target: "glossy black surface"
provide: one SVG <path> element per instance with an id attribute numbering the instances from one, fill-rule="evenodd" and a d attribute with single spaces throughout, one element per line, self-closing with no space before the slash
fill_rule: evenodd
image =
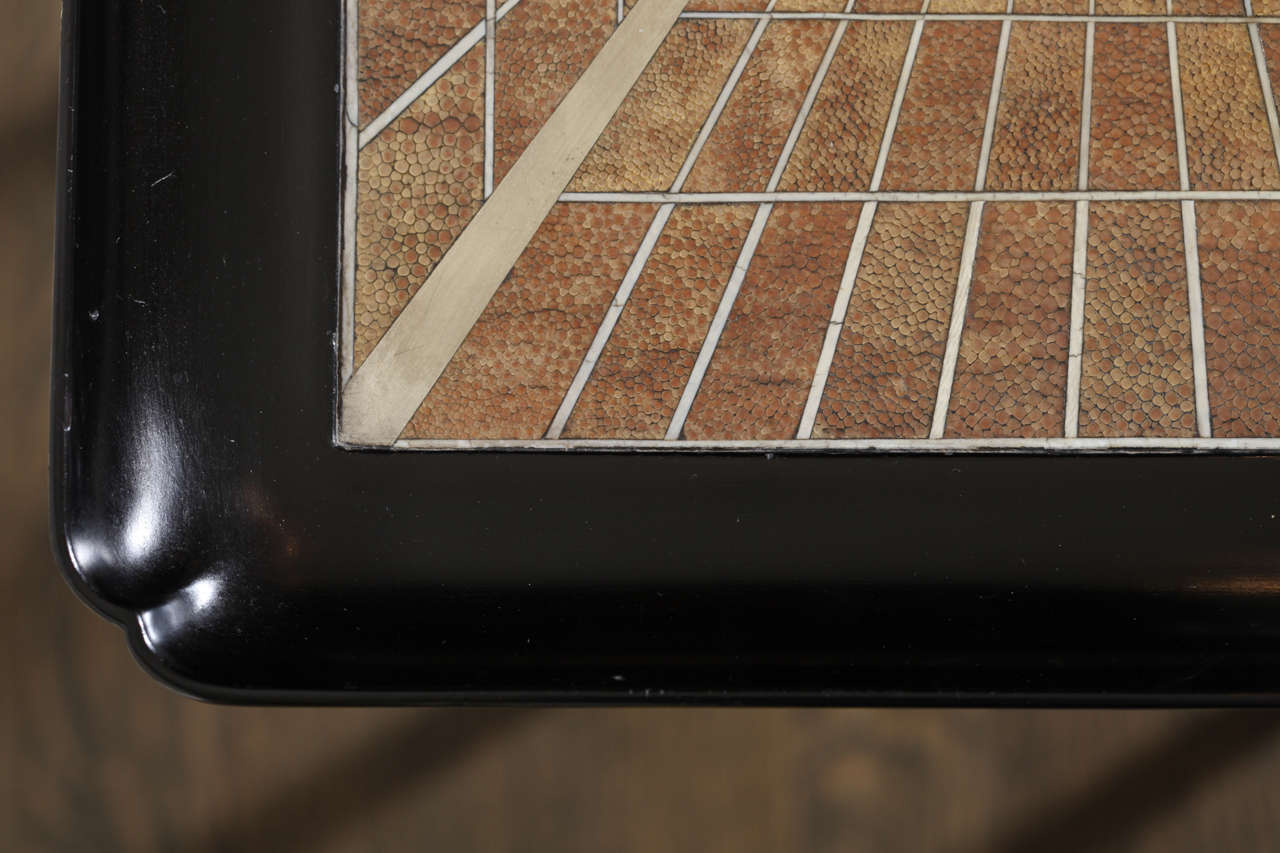
<path id="1" fill-rule="evenodd" d="M 339 2 L 200 0 L 175 4 L 70 1 L 66 4 L 52 461 L 55 544 L 77 589 L 125 628 L 143 664 L 182 690 L 229 701 L 466 701 L 1068 703 L 1272 702 L 1280 685 L 1280 530 L 1279 459 L 1234 457 L 681 455 L 351 452 L 332 447 L 338 271 Z"/>

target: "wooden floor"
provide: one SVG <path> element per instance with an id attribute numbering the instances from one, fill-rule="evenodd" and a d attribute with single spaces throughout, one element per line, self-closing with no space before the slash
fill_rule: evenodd
<path id="1" fill-rule="evenodd" d="M 0 719 L 0 849 L 15 851 L 515 851 L 1035 851 L 1235 851 L 1275 849 L 1280 817 L 1280 715 L 1267 712 L 1164 712 L 709 710 L 418 711 L 218 708 L 189 701 L 152 682 L 130 659 L 119 633 L 79 603 L 55 572 L 47 546 L 45 448 L 57 4 L 17 0 L 0 37 L 0 65 L 25 86 L 0 89 L 0 238 L 5 310 L 0 316 L 0 410 L 5 416 L 0 457 L 0 626 Z"/>

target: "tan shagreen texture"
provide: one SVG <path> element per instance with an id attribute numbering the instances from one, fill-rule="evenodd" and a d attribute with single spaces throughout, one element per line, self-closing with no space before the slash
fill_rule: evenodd
<path id="1" fill-rule="evenodd" d="M 477 46 L 360 152 L 356 239 L 358 271 L 355 278 L 354 359 L 357 369 L 480 206 L 483 192 L 483 47 Z"/>
<path id="2" fill-rule="evenodd" d="M 657 208 L 655 204 L 572 202 L 555 208 L 417 411 L 404 437 L 537 439 L 549 427 Z M 984 208 L 944 435 L 952 439 L 1063 435 L 1075 207 L 1069 200 L 994 201 Z M 924 438 L 929 433 L 956 285 L 968 204 L 880 202 L 818 405 L 813 438 Z M 1088 228 L 1079 432 L 1082 437 L 1193 436 L 1195 411 L 1183 222 L 1177 201 L 1092 201 Z M 687 439 L 790 439 L 798 428 L 861 207 L 857 203 L 777 202 L 683 429 Z M 357 368 L 479 208 L 483 170 L 483 48 L 476 47 L 361 151 L 357 202 L 354 360 Z M 752 203 L 679 205 L 655 246 L 565 425 L 564 438 L 661 439 L 669 426 L 757 209 Z M 1280 203 L 1197 201 L 1210 412 L 1216 437 L 1280 434 L 1280 263 Z M 568 190 L 614 192 L 668 190 L 757 23 L 752 19 L 685 20 L 674 27 L 589 153 Z M 1001 24 L 952 20 L 927 22 L 887 158 L 882 191 L 971 190 L 974 185 Z M 1085 24 L 1077 22 L 1019 21 L 1012 24 L 985 185 L 992 192 L 1062 192 L 1078 188 Z M 1178 23 L 1177 30 L 1189 180 L 1192 190 L 1280 189 L 1280 173 L 1248 29 L 1238 24 Z M 1157 22 L 1096 24 L 1088 186 L 1094 191 L 1178 190 L 1179 175 L 1166 26 Z M 908 21 L 850 21 L 782 174 L 781 192 L 867 192 L 914 24 Z M 837 24 L 783 19 L 770 22 L 684 183 L 686 192 L 763 191 Z M 522 0 L 498 26 L 493 167 L 499 181 L 615 29 L 612 0 Z M 456 42 L 475 9 L 362 0 L 361 107 L 389 102 L 449 45 L 403 35 L 417 15 L 434 15 Z M 1280 86 L 1280 25 L 1259 27 L 1272 93 Z M 1236 0 L 1176 0 L 1176 15 L 1240 15 Z M 1086 0 L 1018 0 L 1014 11 L 1026 14 L 1080 14 Z M 1098 14 L 1164 14 L 1164 0 L 1098 0 Z M 1004 0 L 934 0 L 934 14 L 1004 12 Z M 766 0 L 693 0 L 689 10 L 762 10 Z M 865 0 L 856 12 L 918 12 L 917 0 Z M 838 0 L 783 0 L 775 10 L 835 11 Z M 1257 14 L 1279 12 L 1260 0 Z"/>
<path id="3" fill-rule="evenodd" d="M 854 11 L 867 14 L 913 13 L 920 12 L 922 3 L 915 0 L 857 0 Z"/>
<path id="4" fill-rule="evenodd" d="M 753 205 L 702 205 L 676 208 L 652 252 L 624 310 L 563 432 L 565 438 L 662 438 L 683 391 L 755 213 Z"/>
<path id="5" fill-rule="evenodd" d="M 1198 234 L 1205 326 L 1207 375 L 1213 434 L 1220 437 L 1280 436 L 1280 208 L 1280 204 L 1218 203 L 1197 203 Z"/>
<path id="6" fill-rule="evenodd" d="M 1074 212 L 1071 203 L 988 203 L 984 217 L 946 425 L 946 436 L 963 438 L 1059 436 L 1063 433 L 1069 328 Z"/>
<path id="7" fill-rule="evenodd" d="M 1178 203 L 1126 203 L 1092 203 L 1090 212 L 1079 430 L 1081 436 L 1193 436 L 1195 417 L 1186 277 L 1181 218 Z"/>
<path id="8" fill-rule="evenodd" d="M 890 151 L 882 188 L 886 190 L 972 190 L 979 157 L 1000 29 L 998 23 L 936 22 L 926 25 Z"/>
<path id="9" fill-rule="evenodd" d="M 1258 24 L 1260 40 L 1263 47 L 1271 90 L 1274 97 L 1280 96 L 1280 24 Z M 1280 11 L 1280 1 L 1276 7 Z"/>
<path id="10" fill-rule="evenodd" d="M 578 367 L 656 209 L 647 205 L 560 204 L 551 212 L 404 431 L 404 438 L 486 438 L 533 439 L 543 436 Z"/>
<path id="11" fill-rule="evenodd" d="M 1078 177 L 1085 24 L 1018 22 L 1012 25 L 1006 69 L 998 110 L 986 183 L 987 190 L 1075 190 Z"/>
<path id="12" fill-rule="evenodd" d="M 924 438 L 928 436 L 958 272 L 968 206 L 963 204 L 881 204 L 878 208 L 840 336 L 813 433 L 814 438 Z"/>
<path id="13" fill-rule="evenodd" d="M 1015 0 L 1014 7 L 1014 12 L 1018 14 L 1066 14 L 1079 15 L 1088 13 L 1088 0 Z"/>
<path id="14" fill-rule="evenodd" d="M 358 5 L 359 51 L 359 123 L 362 128 L 384 111 L 406 89 L 439 59 L 469 30 L 484 20 L 485 3 L 481 0 L 361 0 Z"/>
<path id="15" fill-rule="evenodd" d="M 1090 188 L 1115 190 L 1178 189 L 1179 180 L 1167 43 L 1163 24 L 1097 24 L 1096 28 L 1093 79 L 1093 115 L 1090 154 Z"/>
<path id="16" fill-rule="evenodd" d="M 748 20 L 685 20 L 675 26 L 613 118 L 569 185 L 571 191 L 652 191 L 669 189 L 749 36 L 753 22 Z"/>
<path id="17" fill-rule="evenodd" d="M 853 21 L 847 30 L 836 53 L 778 187 L 785 191 L 866 191 L 869 187 L 913 26 L 904 21 Z"/>
<path id="18" fill-rule="evenodd" d="M 1006 0 L 933 0 L 930 5 L 930 12 L 937 14 L 994 14 L 1006 12 Z"/>
<path id="19" fill-rule="evenodd" d="M 686 6 L 687 11 L 715 12 L 719 11 L 732 12 L 759 12 L 764 11 L 768 4 L 768 0 L 691 0 Z M 627 0 L 626 7 L 630 9 L 635 0 Z"/>
<path id="20" fill-rule="evenodd" d="M 1218 24 L 1179 24 L 1177 29 L 1187 142 L 1188 168 L 1191 189 L 1275 189 L 1280 183 L 1280 176 L 1255 62 L 1247 29 L 1243 26 L 1226 26 Z"/>
<path id="21" fill-rule="evenodd" d="M 685 439 L 789 439 L 796 435 L 860 210 L 860 204 L 779 204 L 773 210 L 715 354 L 683 429 Z"/>
<path id="22" fill-rule="evenodd" d="M 1173 14 L 1178 15 L 1219 16 L 1243 16 L 1245 12 L 1243 0 L 1172 0 Z"/>
<path id="23" fill-rule="evenodd" d="M 1158 15 L 1166 15 L 1167 8 L 1165 0 L 1096 0 L 1095 7 L 1095 14 L 1111 16 Z"/>
<path id="24" fill-rule="evenodd" d="M 499 182 L 613 32 L 617 9 L 611 0 L 522 0 L 496 25 L 495 100 L 495 148 L 494 181 Z"/>
<path id="25" fill-rule="evenodd" d="M 844 0 L 779 0 L 775 5 L 775 11 L 784 12 L 841 12 L 844 7 Z"/>
<path id="26" fill-rule="evenodd" d="M 767 27 L 683 187 L 688 191 L 764 191 L 808 89 L 836 26 L 835 22 L 777 21 Z"/>

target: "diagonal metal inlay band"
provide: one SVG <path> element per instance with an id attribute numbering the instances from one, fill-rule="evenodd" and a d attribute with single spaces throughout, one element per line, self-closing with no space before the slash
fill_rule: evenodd
<path id="1" fill-rule="evenodd" d="M 388 445 L 397 439 L 525 248 L 685 8 L 686 0 L 639 0 L 472 220 L 344 388 L 340 439 L 351 444 Z"/>

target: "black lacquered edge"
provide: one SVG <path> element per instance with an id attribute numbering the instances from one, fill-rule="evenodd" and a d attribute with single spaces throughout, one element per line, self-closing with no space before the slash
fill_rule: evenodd
<path id="1" fill-rule="evenodd" d="M 67 539 L 66 493 L 78 455 L 67 428 L 74 408 L 72 371 L 76 348 L 71 311 L 78 264 L 94 264 L 89 247 L 79 245 L 79 198 L 85 194 L 79 182 L 81 124 L 79 120 L 81 103 L 108 98 L 104 78 L 91 74 L 86 81 L 80 70 L 84 63 L 91 68 L 104 68 L 112 63 L 102 53 L 111 46 L 111 40 L 82 39 L 81 4 L 76 0 L 63 3 L 61 24 L 59 99 L 57 143 L 54 291 L 52 325 L 50 421 L 50 527 L 53 549 L 64 575 L 77 596 L 105 617 L 123 625 L 133 620 L 130 610 L 111 604 L 84 581 L 73 559 Z M 118 104 L 106 101 L 100 109 L 105 116 Z"/>
<path id="2" fill-rule="evenodd" d="M 346 451 L 332 446 L 337 294 L 339 3 L 203 0 L 174 4 L 66 3 L 52 437 L 54 545 L 75 588 L 125 629 L 144 666 L 181 690 L 222 701 L 407 702 L 1078 704 L 1247 704 L 1274 701 L 1280 678 L 1277 458 L 1230 456 L 867 456 L 780 454 L 391 453 Z"/>

